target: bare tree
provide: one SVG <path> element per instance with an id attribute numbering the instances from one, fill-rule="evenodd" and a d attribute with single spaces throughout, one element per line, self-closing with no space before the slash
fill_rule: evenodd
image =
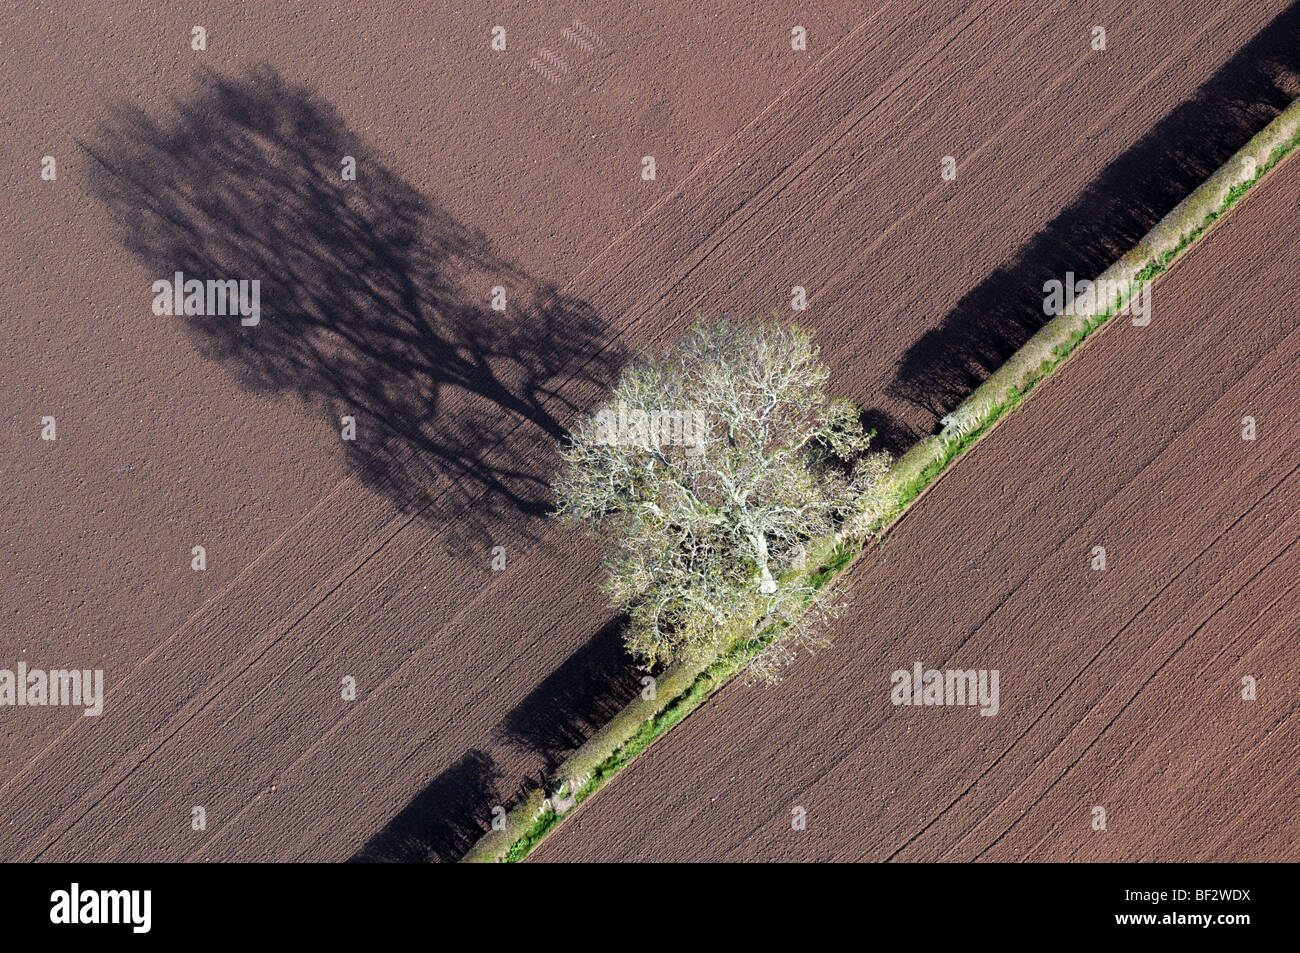
<path id="1" fill-rule="evenodd" d="M 606 588 L 616 606 L 629 610 L 628 648 L 648 666 L 709 657 L 730 647 L 739 623 L 759 632 L 775 625 L 782 633 L 752 666 L 756 675 L 768 679 L 800 649 L 824 642 L 817 622 L 835 607 L 827 589 L 814 589 L 802 567 L 805 546 L 832 533 L 860 510 L 889 465 L 886 455 L 868 453 L 869 438 L 852 403 L 825 395 L 829 373 L 807 331 L 773 322 L 697 325 L 667 356 L 637 360 L 623 371 L 610 402 L 575 427 L 562 454 L 568 467 L 555 486 L 559 515 L 609 541 Z"/>

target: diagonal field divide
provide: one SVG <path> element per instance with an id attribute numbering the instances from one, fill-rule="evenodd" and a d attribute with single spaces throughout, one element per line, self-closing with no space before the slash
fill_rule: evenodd
<path id="1" fill-rule="evenodd" d="M 710 663 L 681 667 L 667 674 L 662 683 L 672 687 L 666 700 L 635 700 L 558 770 L 559 783 L 551 793 L 536 790 L 508 816 L 505 828 L 486 835 L 465 857 L 471 861 L 521 859 L 563 818 L 553 805 L 563 797 L 566 811 L 595 793 L 632 759 L 732 678 L 751 647 L 743 645 L 726 658 Z M 992 430 L 1003 416 L 1026 398 L 1035 385 L 1057 371 L 1094 332 L 1106 326 L 1116 309 L 1098 307 L 1088 313 L 1055 317 L 945 419 L 946 427 L 939 435 L 923 439 L 897 463 L 889 481 L 899 503 L 884 521 L 859 528 L 861 534 L 887 533 L 913 503 L 934 485 L 958 458 Z M 1298 98 L 1096 280 L 1126 287 L 1155 280 L 1300 143 L 1300 102 Z M 840 559 L 832 571 L 840 571 L 845 563 Z M 816 548 L 829 553 L 828 544 Z"/>
<path id="2" fill-rule="evenodd" d="M 601 277 L 602 302 L 612 308 L 627 308 L 627 329 L 640 324 L 639 337 L 650 338 L 644 318 L 672 304 L 672 289 L 681 283 L 696 283 L 710 255 L 724 239 L 715 235 L 735 235 L 759 220 L 759 214 L 833 150 L 844 151 L 871 122 L 885 99 L 900 100 L 900 83 L 893 83 L 876 98 L 853 84 L 868 62 L 865 43 L 856 45 L 851 58 L 831 73 L 824 71 L 807 79 L 816 102 L 824 103 L 827 90 L 836 89 L 835 103 L 851 102 L 853 121 L 839 122 L 845 111 L 827 106 L 828 134 L 814 143 L 781 143 L 785 122 L 764 123 L 762 140 L 780 145 L 764 152 L 761 165 L 727 172 L 725 185 L 707 190 L 705 199 L 678 190 L 661 211 L 666 217 L 650 223 L 631 251 L 620 250 Z M 163 711 L 162 724 L 139 748 L 122 753 L 124 763 L 140 765 L 166 752 L 173 739 L 218 708 L 222 696 L 249 673 L 275 669 L 268 664 L 254 665 L 282 648 L 278 643 L 324 606 L 332 606 L 342 584 L 362 566 L 382 560 L 380 587 L 397 576 L 420 549 L 410 544 L 399 557 L 387 559 L 385 553 L 406 536 L 409 520 L 377 525 L 378 547 L 368 543 L 360 553 L 361 563 L 324 569 L 322 585 L 307 599 L 287 605 L 266 622 L 270 636 L 240 647 L 230 664 L 222 666 L 191 705 L 169 721 Z M 940 30 L 921 56 L 898 57 L 891 65 L 896 71 L 922 77 L 932 90 L 941 87 L 952 71 L 943 64 L 955 41 L 979 46 L 971 31 L 974 15 L 1003 9 L 983 5 L 945 32 Z M 81 809 L 62 818 L 68 831 L 97 809 L 102 813 L 126 777 L 115 768 Z M 625 292 L 646 287 L 634 271 L 635 262 L 646 259 L 657 260 L 671 244 L 671 260 L 684 263 L 657 276 L 658 284 L 649 296 L 630 296 Z M 298 770 L 301 761 L 327 741 L 324 737 L 287 764 L 287 770 Z M 335 619 L 316 638 L 335 637 L 344 628 L 342 619 Z M 491 678 L 465 689 L 469 698 L 491 690 Z M 236 713 L 224 712 L 215 723 L 218 728 L 237 725 Z M 265 803 L 254 797 L 243 804 L 242 811 L 262 810 Z M 1015 26 L 1019 30 L 1041 29 L 1042 17 Z M 996 144 L 996 133 L 976 139 L 976 146 Z M 391 680 L 399 678 L 404 668 L 400 664 L 384 674 Z M 469 606 L 458 607 L 457 618 L 482 603 L 477 599 Z M 144 809 L 143 794 L 126 806 Z M 765 185 L 751 203 L 755 179 Z M 158 717 L 159 708 L 146 709 L 144 719 Z M 852 189 L 852 173 L 839 191 Z M 692 235 L 704 235 L 706 240 L 690 242 Z M 1203 29 L 1218 21 L 1208 16 Z M 663 330 L 657 335 L 661 340 L 672 331 Z M 867 99 L 876 105 L 859 106 Z M 338 734 L 348 727 L 340 722 Z M 428 620 L 402 620 L 419 624 Z"/>
<path id="3" fill-rule="evenodd" d="M 1276 680 L 1295 667 L 1285 631 L 1296 619 L 1296 437 L 1286 426 L 1297 411 L 1293 369 L 1299 343 L 1292 307 L 1273 315 L 1258 282 L 1271 265 L 1294 274 L 1294 228 L 1257 240 L 1295 200 L 1297 168 L 1292 164 L 1244 210 L 1236 228 L 1215 235 L 1212 277 L 1188 295 L 1189 261 L 1165 294 L 1163 314 L 1183 316 L 1174 352 L 1120 365 L 1142 379 L 1108 388 L 1095 358 L 1082 388 L 1076 371 L 1056 379 L 1033 414 L 1016 415 L 993 449 L 957 469 L 931 504 L 906 521 L 909 539 L 866 560 L 856 580 L 874 587 L 850 628 L 848 652 L 825 653 L 792 679 L 794 695 L 772 703 L 735 690 L 699 724 L 648 760 L 600 806 L 542 850 L 547 859 L 599 858 L 622 844 L 625 859 L 682 857 L 685 817 L 694 817 L 695 857 L 963 859 L 986 849 L 1058 775 L 1070 789 L 1025 827 L 1041 842 L 1044 819 L 1057 825 L 1055 849 L 1085 850 L 1079 804 L 1116 804 L 1118 796 L 1083 802 L 1110 773 L 1139 776 L 1141 788 L 1126 790 L 1127 857 L 1157 859 L 1133 850 L 1133 825 L 1153 830 L 1135 811 L 1164 788 L 1149 775 L 1170 773 L 1183 794 L 1164 814 L 1193 806 L 1207 823 L 1190 829 L 1231 845 L 1227 855 L 1200 850 L 1200 859 L 1248 858 L 1259 829 L 1214 815 L 1240 799 L 1237 786 L 1278 777 L 1278 766 L 1294 762 L 1295 732 L 1271 734 L 1273 711 L 1296 708 Z M 954 655 L 997 663 L 1023 686 L 1052 686 L 1046 699 L 1031 698 L 995 730 L 964 724 L 949 732 L 942 721 L 899 719 L 884 690 L 863 695 L 863 679 L 887 672 L 916 651 L 935 664 Z M 1219 734 L 1204 729 L 1233 704 L 1232 672 L 1273 674 L 1273 704 Z M 1021 474 L 1015 440 L 1036 436 L 1051 455 L 1078 452 L 1049 477 Z M 1086 568 L 1088 548 L 1103 540 L 1125 563 L 1106 583 Z M 816 837 L 781 835 L 782 814 L 793 803 L 817 812 Z M 1256 452 L 1235 433 L 1244 409 L 1272 421 L 1268 443 Z M 1087 419 L 1103 425 L 1079 444 L 1074 402 L 1062 398 L 1062 389 L 1094 394 Z M 1187 789 L 1179 761 L 1225 778 L 1212 798 Z M 1234 755 L 1238 742 L 1252 761 L 1284 748 L 1258 780 Z M 702 743 L 733 723 L 735 754 L 721 754 Z M 1178 678 L 1147 686 L 1149 673 L 1177 667 Z M 1191 842 L 1166 830 L 1158 842 L 1168 851 Z M 1267 645 L 1251 643 L 1251 626 L 1273 626 Z M 1158 398 L 1187 393 L 1165 420 Z M 1181 757 L 1180 745 L 1198 741 L 1204 761 Z M 1237 314 L 1248 316 L 1255 333 L 1234 335 Z M 1107 334 L 1108 351 L 1142 337 Z M 937 528 L 952 523 L 956 542 L 933 538 Z M 1286 857 L 1287 830 L 1266 856 Z M 1028 586 L 1005 578 L 1012 568 L 1033 577 Z M 982 496 L 986 486 L 1016 488 L 1013 494 Z M 1007 509 L 1049 515 L 1007 520 Z M 1093 671 L 1089 656 L 1106 655 L 1107 666 Z M 1186 643 L 1209 623 L 1213 637 Z M 1294 280 L 1277 290 L 1293 302 Z M 1285 813 L 1286 799 L 1260 802 Z M 1108 441 L 1126 448 L 1107 458 Z M 1134 747 L 1142 761 L 1125 770 Z M 1248 255 L 1244 275 L 1233 253 Z M 1121 359 L 1144 347 L 1128 343 Z"/>

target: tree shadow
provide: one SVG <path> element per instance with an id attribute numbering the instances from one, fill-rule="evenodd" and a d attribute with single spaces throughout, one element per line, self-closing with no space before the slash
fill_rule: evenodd
<path id="1" fill-rule="evenodd" d="M 498 737 L 546 757 L 546 772 L 553 771 L 570 753 L 582 744 L 641 691 L 643 674 L 624 648 L 623 633 L 628 618 L 621 614 L 609 622 L 509 712 L 498 732 Z"/>
<path id="2" fill-rule="evenodd" d="M 1091 279 L 1103 272 L 1300 93 L 1300 6 L 1298 2 L 1281 14 L 1198 89 L 1195 94 L 1156 124 L 1142 139 L 1115 160 L 1064 210 L 1003 265 L 960 299 L 955 309 L 907 350 L 886 393 L 927 412 L 936 425 L 1049 320 L 1043 311 L 1044 283 L 1073 271 L 1078 279 Z M 890 440 L 910 444 L 923 435 L 917 431 L 904 437 L 896 421 Z"/>
<path id="3" fill-rule="evenodd" d="M 487 829 L 492 807 L 498 803 L 498 772 L 492 758 L 481 750 L 473 749 L 434 780 L 379 832 L 349 859 L 350 863 L 383 862 L 397 863 L 458 862 Z"/>
<path id="4" fill-rule="evenodd" d="M 624 650 L 622 638 L 627 616 L 613 618 L 507 714 L 495 737 L 543 756 L 546 764 L 534 774 L 520 779 L 512 795 L 502 798 L 501 775 L 491 755 L 474 748 L 423 789 L 407 806 L 350 858 L 349 862 L 457 862 L 486 831 L 494 805 L 515 805 L 535 789 L 548 789 L 555 768 L 640 692 L 643 674 Z"/>
<path id="5" fill-rule="evenodd" d="M 203 356 L 222 362 L 244 386 L 269 394 L 295 394 L 322 412 L 356 474 L 399 504 L 455 531 L 449 542 L 484 541 L 494 521 L 509 519 L 513 532 L 528 532 L 549 509 L 548 463 L 564 430 L 559 418 L 572 409 L 563 395 L 580 386 L 608 387 L 624 357 L 591 306 L 531 277 L 497 254 L 483 234 L 458 222 L 432 198 L 420 194 L 374 156 L 327 103 L 263 65 L 235 79 L 204 71 L 192 91 L 158 119 L 132 107 L 118 107 L 83 148 L 93 159 L 89 187 L 122 225 L 125 245 L 157 280 L 182 271 L 187 278 L 260 280 L 262 321 L 247 328 L 235 317 L 159 317 L 152 320 L 179 322 Z M 494 287 L 505 288 L 507 311 L 493 310 L 489 301 Z M 356 418 L 356 440 L 342 440 L 340 419 Z M 356 181 L 343 179 L 344 156 L 356 159 Z"/>
<path id="6" fill-rule="evenodd" d="M 896 458 L 904 453 L 916 439 L 916 435 L 903 423 L 888 413 L 880 410 L 873 409 L 860 411 L 859 418 L 865 432 L 872 433 L 871 446 L 872 451 L 886 451 Z"/>

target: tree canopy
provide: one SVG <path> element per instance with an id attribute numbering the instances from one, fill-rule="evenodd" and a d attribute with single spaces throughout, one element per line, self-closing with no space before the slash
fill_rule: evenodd
<path id="1" fill-rule="evenodd" d="M 694 659 L 726 649 L 738 620 L 749 619 L 757 627 L 779 624 L 785 631 L 754 669 L 768 678 L 799 649 L 824 641 L 817 624 L 834 605 L 828 592 L 816 592 L 800 570 L 806 545 L 835 531 L 859 509 L 889 465 L 886 455 L 871 453 L 857 407 L 825 393 L 829 374 L 808 331 L 774 322 L 721 322 L 697 325 L 665 355 L 638 358 L 623 370 L 609 402 L 578 423 L 562 453 L 567 467 L 555 486 L 559 516 L 608 540 L 606 589 L 615 605 L 630 611 L 627 647 L 648 666 Z"/>

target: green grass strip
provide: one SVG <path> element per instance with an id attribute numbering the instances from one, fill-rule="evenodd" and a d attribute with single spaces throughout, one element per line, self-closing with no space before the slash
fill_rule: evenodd
<path id="1" fill-rule="evenodd" d="M 897 462 L 886 480 L 893 480 L 890 505 L 869 524 L 860 536 L 869 539 L 887 531 L 929 486 L 1027 396 L 1037 384 L 1054 374 L 1085 340 L 1127 306 L 1126 297 L 1104 312 L 1082 316 L 1060 341 L 1054 340 L 1065 326 L 1050 322 L 983 384 L 953 414 L 969 411 L 976 423 L 956 433 L 924 438 Z M 539 790 L 534 792 L 513 810 L 506 829 L 487 833 L 466 856 L 465 861 L 521 861 L 577 806 L 598 791 L 643 751 L 678 724 L 746 666 L 780 632 L 769 628 L 755 637 L 738 639 L 733 647 L 703 668 L 682 690 L 586 772 L 560 769 L 557 776 L 585 778 L 575 791 L 567 791 L 570 782 L 564 781 L 558 790 L 574 801 L 562 815 Z M 1278 163 L 1300 145 L 1300 102 L 1299 98 L 1148 233 L 1130 253 L 1108 271 L 1121 271 L 1130 257 L 1144 258 L 1130 273 L 1138 289 L 1159 277 Z M 848 538 L 823 540 L 810 548 L 821 555 L 806 578 L 819 589 L 844 570 L 862 550 L 864 544 Z M 1249 157 L 1257 162 L 1255 174 L 1230 185 L 1197 222 L 1195 209 L 1218 190 Z M 1177 238 L 1168 248 L 1148 254 L 1172 229 Z M 1257 154 L 1267 149 L 1267 159 L 1260 165 Z M 569 762 L 580 761 L 581 748 Z M 1003 377 L 1018 378 L 1007 384 Z"/>
<path id="2" fill-rule="evenodd" d="M 780 633 L 773 626 L 753 638 L 742 641 L 713 663 L 692 683 L 685 693 L 673 700 L 665 709 L 648 721 L 626 742 L 620 746 L 592 772 L 590 779 L 578 789 L 575 795 L 574 808 L 601 788 L 638 755 L 674 727 L 738 673 Z M 509 848 L 501 861 L 520 862 L 563 818 L 552 807 L 542 811 Z M 861 550 L 856 544 L 846 541 L 835 546 L 830 558 L 809 575 L 808 582 L 818 591 L 847 567 Z"/>

